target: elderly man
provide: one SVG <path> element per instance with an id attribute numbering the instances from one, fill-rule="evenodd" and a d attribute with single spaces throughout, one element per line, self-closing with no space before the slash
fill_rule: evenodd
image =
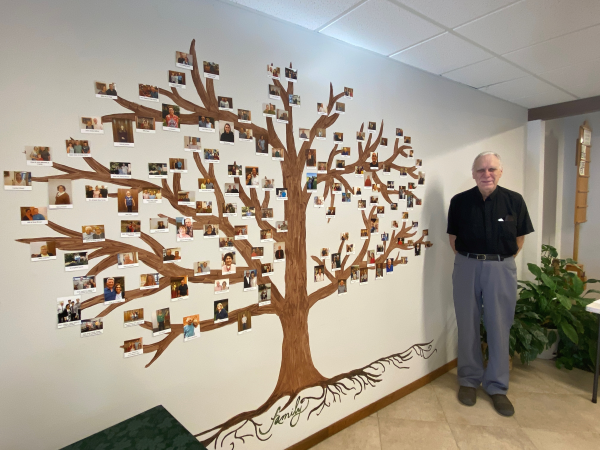
<path id="1" fill-rule="evenodd" d="M 453 197 L 450 204 L 447 229 L 450 244 L 455 254 L 453 277 L 453 293 L 458 332 L 458 379 L 460 386 L 458 398 L 461 403 L 471 407 L 476 401 L 476 390 L 480 383 L 492 399 L 497 412 L 505 416 L 513 416 L 514 407 L 506 396 L 509 379 L 509 334 L 513 322 L 517 297 L 517 281 L 515 257 L 523 246 L 525 235 L 534 231 L 525 203 L 521 195 L 497 185 L 503 171 L 500 155 L 490 152 L 483 152 L 475 158 L 472 168 L 472 174 L 477 186 Z M 487 368 L 483 367 L 480 337 L 480 323 L 482 312 L 487 334 L 489 357 Z"/>
<path id="2" fill-rule="evenodd" d="M 116 300 L 116 297 L 115 282 L 114 278 L 110 277 L 106 279 L 106 285 L 104 289 L 104 302 Z"/>

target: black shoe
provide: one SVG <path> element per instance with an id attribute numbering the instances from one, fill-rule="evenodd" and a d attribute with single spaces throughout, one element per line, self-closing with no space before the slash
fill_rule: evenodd
<path id="1" fill-rule="evenodd" d="M 490 395 L 491 399 L 492 398 L 495 410 L 500 414 L 504 416 L 509 417 L 514 415 L 514 407 L 506 395 L 500 394 Z"/>
<path id="2" fill-rule="evenodd" d="M 467 406 L 471 406 L 475 405 L 476 401 L 476 388 L 463 386 L 460 386 L 458 393 L 458 398 L 461 403 Z"/>

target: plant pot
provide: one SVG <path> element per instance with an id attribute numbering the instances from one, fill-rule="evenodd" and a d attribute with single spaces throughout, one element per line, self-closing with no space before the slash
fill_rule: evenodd
<path id="1" fill-rule="evenodd" d="M 546 349 L 542 353 L 538 355 L 537 359 L 549 360 L 554 359 L 557 355 L 558 345 L 559 341 L 559 337 L 558 333 L 556 329 L 548 329 L 549 333 L 553 333 L 556 335 L 556 339 L 554 343 L 552 346 Z"/>

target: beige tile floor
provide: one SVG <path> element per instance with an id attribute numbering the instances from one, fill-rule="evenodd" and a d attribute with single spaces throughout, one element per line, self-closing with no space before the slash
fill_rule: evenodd
<path id="1" fill-rule="evenodd" d="M 536 360 L 526 367 L 516 362 L 511 372 L 509 397 L 515 406 L 515 416 L 508 418 L 498 415 L 494 410 L 490 399 L 480 387 L 477 404 L 472 407 L 463 406 L 457 399 L 456 369 L 427 385 L 315 446 L 314 450 L 385 450 L 408 449 L 412 450 L 461 449 L 510 450 L 515 449 L 540 450 L 593 449 L 600 450 L 600 404 L 590 403 L 593 374 L 576 369 L 570 371 L 557 369 L 553 361 Z"/>

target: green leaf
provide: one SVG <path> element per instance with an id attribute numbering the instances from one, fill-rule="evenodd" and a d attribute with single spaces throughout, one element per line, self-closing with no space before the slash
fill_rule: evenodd
<path id="1" fill-rule="evenodd" d="M 567 258 L 566 261 L 567 264 L 576 265 L 577 265 L 577 261 L 574 260 L 570 258 Z"/>
<path id="2" fill-rule="evenodd" d="M 589 293 L 593 293 L 600 294 L 600 290 L 593 289 L 589 289 L 588 292 L 587 290 L 583 296 L 587 296 Z"/>
<path id="3" fill-rule="evenodd" d="M 563 295 L 557 293 L 557 299 L 558 299 L 560 303 L 565 309 L 570 310 L 572 306 L 572 304 L 569 298 L 568 298 Z"/>
<path id="4" fill-rule="evenodd" d="M 600 281 L 599 279 L 590 279 L 586 280 L 586 283 L 599 283 Z"/>
<path id="5" fill-rule="evenodd" d="M 555 290 L 556 288 L 556 284 L 547 274 L 543 273 L 541 273 L 540 276 L 545 286 L 549 287 L 550 289 Z"/>
<path id="6" fill-rule="evenodd" d="M 530 298 L 534 296 L 534 292 L 531 291 L 526 289 L 524 289 L 520 291 L 519 296 L 520 299 L 526 299 Z"/>
<path id="7" fill-rule="evenodd" d="M 566 322 L 562 322 L 561 324 L 561 328 L 563 332 L 573 343 L 577 344 L 578 342 L 578 337 L 577 333 L 571 324 L 570 324 Z"/>
<path id="8" fill-rule="evenodd" d="M 541 276 L 542 272 L 540 268 L 536 265 L 531 263 L 528 263 L 527 265 L 530 272 L 536 276 L 536 278 L 539 278 Z"/>
<path id="9" fill-rule="evenodd" d="M 576 296 L 578 296 L 582 294 L 584 289 L 584 284 L 582 280 L 577 276 L 576 275 L 573 279 L 573 287 L 576 294 Z"/>
<path id="10" fill-rule="evenodd" d="M 556 258 L 558 256 L 558 252 L 557 251 L 554 247 L 550 246 L 547 247 L 549 247 L 548 251 L 549 251 L 551 256 L 554 258 Z"/>

